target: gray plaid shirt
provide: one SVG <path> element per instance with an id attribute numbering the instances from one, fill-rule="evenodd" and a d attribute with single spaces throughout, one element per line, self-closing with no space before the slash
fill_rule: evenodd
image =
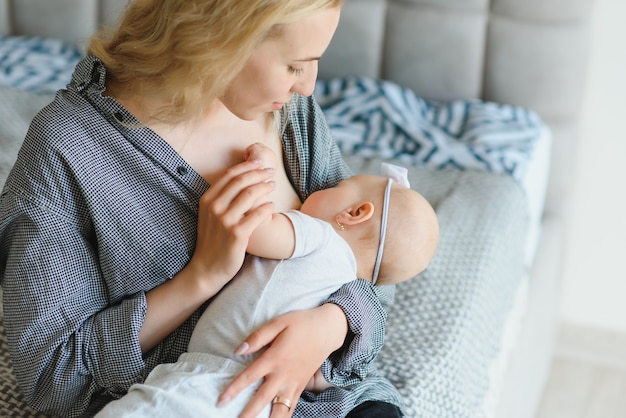
<path id="1" fill-rule="evenodd" d="M 175 361 L 185 350 L 192 330 L 206 304 L 173 333 L 143 356 L 137 339 L 146 310 L 145 292 L 173 277 L 189 260 L 195 247 L 198 200 L 209 186 L 171 147 L 148 128 L 127 128 L 123 122 L 134 119 L 114 98 L 102 96 L 106 71 L 98 59 L 87 56 L 77 67 L 70 85 L 36 116 L 31 125 L 15 165 L 6 182 L 0 202 L 0 277 L 4 293 L 5 327 L 18 382 L 29 403 L 36 408 L 64 416 L 91 415 L 105 403 L 124 394 L 133 383 L 140 382 L 159 363 Z M 342 417 L 361 401 L 379 400 L 400 404 L 399 395 L 390 383 L 377 376 L 372 362 L 383 344 L 385 308 L 391 299 L 391 293 L 359 279 L 344 286 L 329 299 L 346 311 L 351 331 L 343 350 L 332 355 L 321 368 L 328 380 L 345 388 L 333 388 L 319 395 L 304 393 L 293 416 L 322 417 Z M 318 189 L 333 185 L 351 174 L 331 137 L 322 113 L 312 99 L 297 96 L 283 140 L 288 175 L 301 200 Z"/>

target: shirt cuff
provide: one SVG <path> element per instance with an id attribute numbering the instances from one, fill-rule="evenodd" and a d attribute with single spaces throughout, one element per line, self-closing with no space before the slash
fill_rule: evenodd
<path id="1" fill-rule="evenodd" d="M 138 336 L 146 314 L 147 304 L 144 292 L 139 292 L 131 297 L 123 300 L 120 304 L 105 310 L 95 316 L 89 345 L 90 367 L 97 385 L 103 388 L 114 397 L 119 397 L 128 391 L 131 385 L 142 381 L 145 377 L 145 363 L 140 345 Z"/>
<path id="2" fill-rule="evenodd" d="M 393 297 L 393 287 L 387 286 L 376 287 L 366 280 L 358 279 L 344 285 L 328 299 L 327 303 L 334 303 L 342 308 L 347 318 L 349 326 L 349 332 L 343 347 L 330 355 L 322 365 L 321 370 L 326 380 L 330 383 L 339 386 L 346 386 L 363 380 L 373 367 L 373 362 L 383 346 L 387 312 L 384 308 L 391 305 Z"/>

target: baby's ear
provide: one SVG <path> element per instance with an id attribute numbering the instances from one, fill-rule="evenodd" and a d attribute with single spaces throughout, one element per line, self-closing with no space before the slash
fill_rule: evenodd
<path id="1" fill-rule="evenodd" d="M 337 220 L 344 225 L 355 225 L 359 224 L 368 220 L 374 215 L 375 207 L 373 203 L 369 201 L 365 201 L 358 204 L 352 207 L 348 208 L 343 211 L 337 216 Z"/>

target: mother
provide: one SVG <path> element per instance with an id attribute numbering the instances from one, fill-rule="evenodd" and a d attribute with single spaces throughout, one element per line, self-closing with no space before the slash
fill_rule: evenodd
<path id="1" fill-rule="evenodd" d="M 87 57 L 78 64 L 71 83 L 33 121 L 0 200 L 0 270 L 4 295 L 6 330 L 16 375 L 27 400 L 37 409 L 65 416 L 92 415 L 109 401 L 122 395 L 159 363 L 175 361 L 186 348 L 193 327 L 208 302 L 232 278 L 242 264 L 249 235 L 256 225 L 273 211 L 297 207 L 311 192 L 333 185 L 350 174 L 332 140 L 322 114 L 312 98 L 318 62 L 330 41 L 339 20 L 341 0 L 132 0 L 117 29 L 91 39 Z M 297 416 L 399 416 L 399 395 L 388 382 L 377 376 L 370 365 L 381 346 L 385 315 L 381 300 L 367 281 L 358 280 L 342 288 L 323 305 L 310 311 L 292 312 L 258 329 L 240 348 L 251 352 L 271 343 L 267 351 L 228 387 L 222 396 L 225 402 L 250 382 L 263 377 L 265 381 L 243 415 L 252 416 L 276 396 L 296 401 L 320 363 L 328 381 L 351 389 L 334 388 L 321 394 L 304 393 L 295 410 Z M 253 162 L 239 163 L 243 150 L 252 142 L 263 142 L 284 158 L 277 172 L 266 171 Z M 276 403 L 271 417 L 288 417 L 293 411 Z M 278 197 L 271 203 L 265 200 L 275 186 Z"/>

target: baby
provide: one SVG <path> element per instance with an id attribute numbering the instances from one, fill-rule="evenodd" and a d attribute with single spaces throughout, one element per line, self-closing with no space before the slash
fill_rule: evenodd
<path id="1" fill-rule="evenodd" d="M 257 228 L 249 242 L 247 256 L 240 271 L 207 307 L 195 328 L 186 353 L 182 354 L 176 363 L 158 365 L 142 384 L 134 384 L 124 397 L 107 405 L 97 416 L 110 417 L 131 414 L 135 416 L 206 416 L 237 417 L 252 397 L 259 383 L 253 384 L 226 405 L 216 406 L 218 397 L 228 383 L 261 353 L 239 354 L 238 346 L 252 331 L 265 322 L 285 312 L 318 306 L 349 280 L 364 279 L 376 285 L 391 285 L 410 279 L 424 270 L 434 256 L 439 237 L 438 221 L 430 204 L 417 192 L 409 188 L 406 178 L 396 172 L 396 181 L 389 178 L 371 175 L 356 175 L 331 188 L 317 191 L 306 199 L 299 210 L 273 214 L 272 218 Z M 270 167 L 276 156 L 262 144 L 252 144 L 246 151 L 244 157 L 249 160 L 260 160 Z M 306 389 L 318 393 L 331 386 L 318 370 Z M 278 396 L 272 401 L 278 407 L 293 408 L 292 401 Z M 268 405 L 259 417 L 268 417 L 272 405 Z"/>

